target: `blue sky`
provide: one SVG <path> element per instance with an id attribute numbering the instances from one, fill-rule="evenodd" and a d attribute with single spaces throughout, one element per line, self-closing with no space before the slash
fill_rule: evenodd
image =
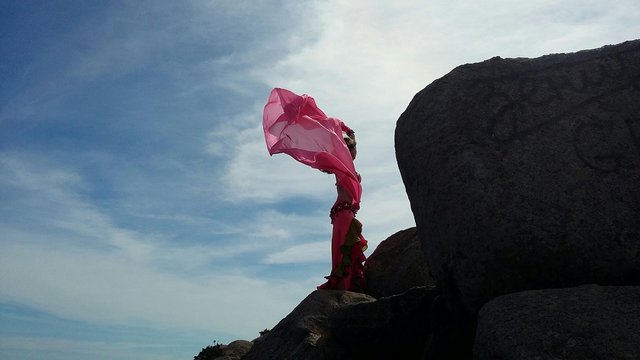
<path id="1" fill-rule="evenodd" d="M 210 342 L 256 338 L 260 329 L 271 328 L 321 282 L 330 269 L 328 211 L 335 197 L 332 177 L 304 167 L 284 155 L 268 157 L 261 129 L 261 111 L 272 86 L 312 95 L 323 110 L 355 129 L 360 143 L 356 167 L 363 177 L 363 203 L 359 216 L 372 251 L 379 242 L 414 223 L 395 161 L 393 134 L 396 120 L 417 91 L 461 64 L 480 61 L 493 57 L 530 57 L 597 47 L 640 37 L 640 4 L 635 0 L 605 1 L 428 1 L 198 1 L 69 1 L 0 0 L 0 335 L 0 359 L 160 359 L 190 358 Z"/>

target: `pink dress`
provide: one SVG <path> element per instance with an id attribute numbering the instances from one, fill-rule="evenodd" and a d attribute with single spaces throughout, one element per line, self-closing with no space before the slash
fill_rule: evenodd
<path id="1" fill-rule="evenodd" d="M 337 199 L 331 210 L 331 217 L 333 225 L 332 246 L 332 270 L 327 282 L 317 288 L 362 291 L 365 287 L 363 272 L 364 253 L 368 243 L 361 234 L 362 224 L 354 217 L 359 207 L 362 189 L 359 176 L 355 170 L 351 154 L 345 143 L 343 132 L 352 131 L 343 122 L 336 118 L 328 117 L 317 106 L 313 98 L 307 95 L 297 95 L 286 89 L 275 88 L 271 92 L 263 113 L 263 125 L 267 147 L 270 154 L 286 153 L 298 161 L 314 168 L 330 172 L 336 176 Z"/>

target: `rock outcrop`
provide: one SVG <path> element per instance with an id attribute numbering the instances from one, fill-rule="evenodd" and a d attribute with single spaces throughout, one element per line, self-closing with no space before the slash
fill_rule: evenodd
<path id="1" fill-rule="evenodd" d="M 366 293 L 377 298 L 390 296 L 402 293 L 414 287 L 421 286 L 431 286 L 435 285 L 425 260 L 417 234 L 416 228 L 412 227 L 398 232 L 381 242 L 375 250 L 368 258 L 365 265 L 365 277 L 368 285 Z"/>
<path id="2" fill-rule="evenodd" d="M 423 304 L 429 304 L 435 295 L 433 288 L 417 287 L 402 294 L 376 300 L 368 295 L 344 291 L 315 290 L 284 319 L 254 345 L 243 360 L 268 359 L 378 359 L 389 358 L 416 359 L 421 357 L 426 336 L 424 324 L 428 323 L 429 309 Z"/>
<path id="3" fill-rule="evenodd" d="M 354 292 L 316 290 L 306 298 L 286 317 L 268 333 L 256 342 L 244 359 L 248 360 L 259 359 L 327 359 L 331 358 L 340 359 L 349 359 L 349 354 L 334 338 L 329 330 L 330 324 L 329 320 L 340 308 L 360 303 L 376 301 L 372 297 Z"/>
<path id="4" fill-rule="evenodd" d="M 640 287 L 625 286 L 615 287 L 605 287 L 590 285 L 572 288 L 529 291 L 502 296 L 487 303 L 480 312 L 474 354 L 474 358 L 479 360 L 492 359 L 640 359 Z"/>
<path id="5" fill-rule="evenodd" d="M 252 342 L 244 340 L 236 340 L 227 345 L 219 344 L 212 345 L 202 349 L 200 353 L 194 357 L 194 360 L 241 360 L 253 345 Z"/>
<path id="6" fill-rule="evenodd" d="M 434 278 L 450 303 L 472 314 L 493 297 L 524 290 L 575 286 L 587 283 L 598 283 L 603 285 L 640 284 L 640 41 L 636 41 L 570 54 L 550 55 L 535 59 L 491 59 L 481 63 L 460 66 L 416 95 L 398 121 L 395 134 L 397 160 L 410 201 L 425 254 Z"/>

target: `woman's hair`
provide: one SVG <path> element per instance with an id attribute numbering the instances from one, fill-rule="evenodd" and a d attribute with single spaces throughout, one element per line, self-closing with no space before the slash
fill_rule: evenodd
<path id="1" fill-rule="evenodd" d="M 356 147 L 356 143 L 357 144 L 355 140 L 349 137 L 344 137 L 344 140 L 347 145 L 347 146 L 350 150 Z"/>

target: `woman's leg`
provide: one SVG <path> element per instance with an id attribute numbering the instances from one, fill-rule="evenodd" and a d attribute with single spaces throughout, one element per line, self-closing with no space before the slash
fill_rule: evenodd
<path id="1" fill-rule="evenodd" d="M 318 288 L 327 289 L 355 290 L 362 291 L 364 288 L 363 263 L 365 259 L 363 251 L 366 246 L 366 241 L 361 234 L 361 224 L 355 218 L 354 214 L 350 211 L 341 211 L 336 213 L 333 219 L 332 250 L 332 271 L 328 282 Z"/>

